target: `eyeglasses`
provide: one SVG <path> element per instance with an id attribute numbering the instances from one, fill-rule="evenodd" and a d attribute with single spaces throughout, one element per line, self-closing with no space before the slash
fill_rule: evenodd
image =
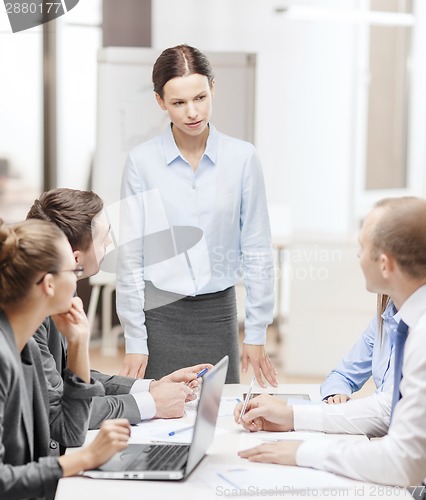
<path id="1" fill-rule="evenodd" d="M 50 271 L 44 274 L 40 280 L 36 282 L 36 286 L 37 285 L 41 284 L 47 274 L 57 274 L 63 272 L 73 272 L 77 279 L 81 279 L 83 277 L 84 273 L 84 267 L 80 266 L 78 267 L 70 270 Z"/>

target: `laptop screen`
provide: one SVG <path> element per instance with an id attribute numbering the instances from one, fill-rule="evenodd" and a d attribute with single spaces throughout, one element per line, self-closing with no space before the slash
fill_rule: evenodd
<path id="1" fill-rule="evenodd" d="M 228 367 L 229 358 L 226 355 L 222 360 L 217 363 L 214 368 L 203 376 L 203 382 L 200 394 L 197 414 L 192 442 L 187 463 L 185 477 L 189 474 L 204 456 L 207 449 L 213 440 L 220 402 Z"/>

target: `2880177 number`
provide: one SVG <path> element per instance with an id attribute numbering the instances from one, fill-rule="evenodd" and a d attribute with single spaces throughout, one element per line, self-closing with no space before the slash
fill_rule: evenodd
<path id="1" fill-rule="evenodd" d="M 43 13 L 49 14 L 51 12 L 56 14 L 62 6 L 62 2 L 53 2 L 27 3 L 11 2 L 5 4 L 7 14 L 34 14 L 38 12 Z"/>
<path id="2" fill-rule="evenodd" d="M 382 485 L 373 485 L 368 487 L 369 489 L 368 493 L 370 497 L 390 497 L 395 498 L 393 497 L 398 496 L 405 497 L 405 490 L 408 490 L 413 495 L 413 490 L 417 490 L 423 493 L 426 486 L 405 487 Z"/>

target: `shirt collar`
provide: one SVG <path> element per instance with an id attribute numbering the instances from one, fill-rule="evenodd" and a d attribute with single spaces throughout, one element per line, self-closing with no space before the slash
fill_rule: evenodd
<path id="1" fill-rule="evenodd" d="M 399 311 L 400 316 L 409 327 L 411 328 L 415 327 L 420 318 L 426 311 L 426 284 L 420 287 L 404 302 Z"/>
<path id="2" fill-rule="evenodd" d="M 206 146 L 205 152 L 204 154 L 210 159 L 213 164 L 216 164 L 218 151 L 219 141 L 219 134 L 214 126 L 210 122 L 209 125 L 210 131 Z"/>
<path id="3" fill-rule="evenodd" d="M 178 157 L 182 158 L 181 153 L 176 144 L 173 136 L 171 123 L 166 128 L 162 135 L 163 141 L 163 148 L 166 161 L 167 165 L 169 165 Z M 219 140 L 218 133 L 215 127 L 209 122 L 209 134 L 204 155 L 208 157 L 213 164 L 215 164 L 217 159 L 217 155 Z"/>
<path id="4" fill-rule="evenodd" d="M 392 301 L 390 300 L 381 316 L 382 316 L 383 320 L 390 320 L 391 318 L 397 323 L 399 323 L 400 319 L 400 315 Z"/>
<path id="5" fill-rule="evenodd" d="M 175 142 L 172 132 L 172 124 L 170 123 L 166 128 L 162 135 L 163 143 L 163 148 L 167 165 L 169 165 L 177 158 L 181 156 L 180 152 Z"/>

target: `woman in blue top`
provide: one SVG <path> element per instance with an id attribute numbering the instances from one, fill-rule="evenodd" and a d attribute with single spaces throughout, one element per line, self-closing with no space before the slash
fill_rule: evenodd
<path id="1" fill-rule="evenodd" d="M 276 385 L 276 373 L 264 349 L 267 326 L 272 320 L 274 298 L 271 241 L 264 183 L 260 162 L 252 144 L 219 133 L 210 122 L 214 89 L 214 77 L 208 60 L 199 50 L 186 45 L 179 45 L 165 50 L 153 65 L 153 79 L 155 96 L 160 107 L 167 112 L 171 123 L 163 134 L 134 148 L 128 156 L 123 175 L 119 259 L 117 273 L 117 310 L 124 329 L 126 344 L 126 356 L 121 375 L 140 377 L 159 378 L 175 368 L 203 360 L 214 363 L 227 353 L 230 357 L 227 383 L 239 382 L 239 355 L 236 305 L 234 284 L 243 276 L 247 293 L 246 304 L 245 337 L 242 354 L 242 367 L 245 371 L 251 362 L 258 382 L 264 386 L 263 377 L 271 384 Z"/>
<path id="2" fill-rule="evenodd" d="M 367 380 L 372 376 L 376 387 L 376 392 L 388 391 L 392 389 L 393 383 L 393 340 L 399 321 L 398 314 L 394 305 L 387 295 L 378 296 L 378 314 L 370 323 L 359 340 L 353 347 L 347 356 L 343 358 L 337 367 L 331 371 L 321 386 L 321 395 L 324 401 L 330 403 L 342 403 L 348 401 L 352 393 L 359 391 Z"/>

